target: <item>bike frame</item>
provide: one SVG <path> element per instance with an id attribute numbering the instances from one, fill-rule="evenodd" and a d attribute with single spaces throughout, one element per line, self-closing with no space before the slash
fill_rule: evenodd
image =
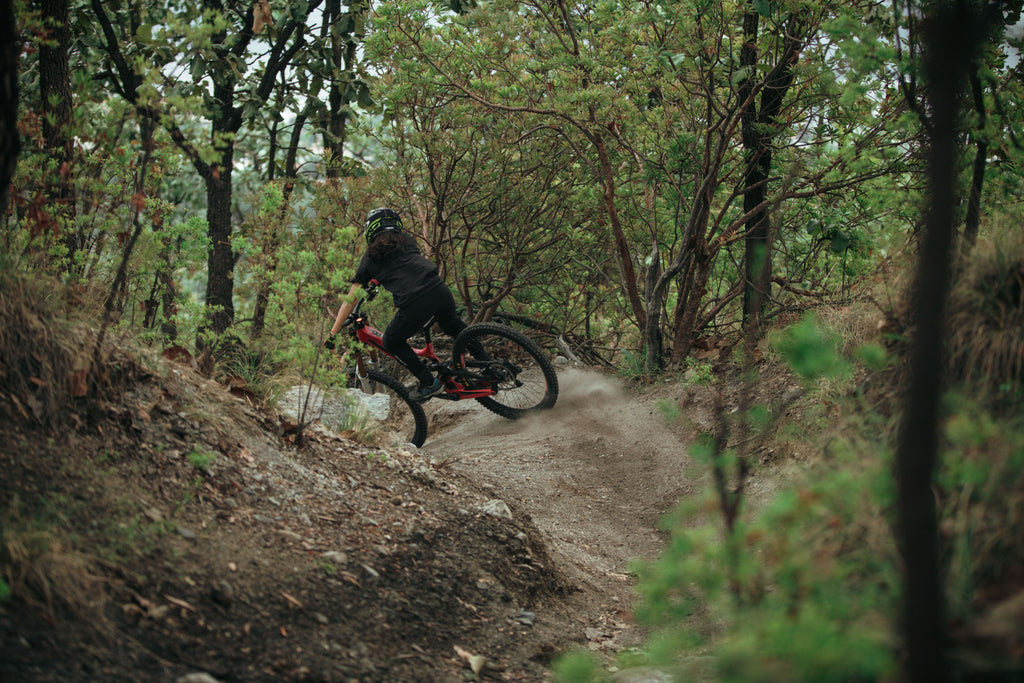
<path id="1" fill-rule="evenodd" d="M 476 399 L 495 395 L 497 391 L 490 385 L 471 387 L 466 382 L 470 373 L 455 367 L 453 363 L 442 362 L 437 355 L 432 341 L 430 328 L 433 323 L 432 319 L 424 326 L 425 344 L 422 348 L 411 347 L 415 354 L 426 360 L 429 369 L 436 372 L 444 387 L 444 392 L 434 397 L 450 400 Z M 376 289 L 379 284 L 376 280 L 371 280 L 365 294 L 357 303 L 345 325 L 351 327 L 350 333 L 353 338 L 370 346 L 404 366 L 401 361 L 387 351 L 383 344 L 383 333 L 369 324 L 368 318 L 361 310 L 364 303 L 373 299 L 376 295 Z"/>

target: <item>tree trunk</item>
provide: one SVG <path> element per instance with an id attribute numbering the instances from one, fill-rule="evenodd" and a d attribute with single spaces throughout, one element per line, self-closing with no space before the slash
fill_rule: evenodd
<path id="1" fill-rule="evenodd" d="M 673 338 L 673 349 L 672 358 L 673 362 L 680 362 L 688 356 L 693 345 L 697 331 L 696 326 L 697 317 L 711 274 L 713 261 L 708 255 L 701 253 L 694 255 L 694 264 L 690 272 L 684 287 L 682 278 L 680 295 L 682 304 L 681 309 L 676 318 L 676 323 Z"/>
<path id="2" fill-rule="evenodd" d="M 74 203 L 72 186 L 69 181 L 73 146 L 70 130 L 72 107 L 69 58 L 70 43 L 69 0 L 37 0 L 47 35 L 39 44 L 39 68 L 40 106 L 44 144 L 57 166 L 46 189 L 47 201 L 58 232 L 67 250 L 67 268 L 75 272 L 74 262 L 76 254 L 83 247 L 83 237 L 73 226 Z"/>
<path id="3" fill-rule="evenodd" d="M 352 77 L 345 67 L 345 57 L 346 44 L 337 26 L 342 19 L 341 0 L 328 0 L 325 10 L 325 17 L 331 37 L 330 46 L 332 60 L 335 74 L 329 87 L 327 119 L 325 130 L 325 148 L 330 151 L 327 154 L 326 177 L 331 178 L 340 177 L 339 169 L 343 155 L 347 116 L 343 108 L 346 103 L 343 98 L 347 80 Z"/>
<path id="4" fill-rule="evenodd" d="M 938 4 L 929 19 L 926 47 L 925 72 L 928 78 L 931 119 L 928 167 L 929 200 L 911 309 L 917 313 L 914 345 L 910 361 L 911 376 L 900 426 L 896 458 L 897 510 L 897 535 L 904 562 L 903 573 L 902 626 L 906 651 L 904 659 L 904 681 L 933 683 L 952 680 L 948 656 L 936 505 L 933 487 L 938 458 L 940 406 L 943 387 L 943 356 L 945 309 L 950 280 L 956 199 L 957 156 L 956 127 L 959 93 L 977 51 L 1000 14 L 998 4 L 989 7 L 987 18 L 976 15 L 966 3 Z"/>
<path id="5" fill-rule="evenodd" d="M 0 211 L 6 211 L 10 187 L 16 168 L 21 145 L 17 127 L 18 105 L 18 50 L 17 31 L 13 6 L 13 0 L 0 0 Z"/>
<path id="6" fill-rule="evenodd" d="M 602 136 L 598 134 L 592 138 L 598 153 L 605 211 L 611 225 L 615 253 L 624 287 L 630 307 L 640 329 L 645 328 L 647 318 L 637 284 L 637 278 L 629 246 L 622 228 L 615 199 L 615 177 L 608 151 Z"/>
<path id="7" fill-rule="evenodd" d="M 208 273 L 205 302 L 210 314 L 211 330 L 218 335 L 223 334 L 234 322 L 233 289 L 233 275 L 235 256 L 232 243 L 232 181 L 234 144 L 229 135 L 237 131 L 230 114 L 233 101 L 233 84 L 223 85 L 214 85 L 215 98 L 222 103 L 220 112 L 212 122 L 212 141 L 219 154 L 219 161 L 210 167 L 205 177 L 207 201 L 207 228 L 210 241 L 210 251 L 208 255 Z"/>
<path id="8" fill-rule="evenodd" d="M 663 358 L 664 354 L 661 324 L 661 311 L 665 296 L 666 287 L 659 287 L 661 272 L 660 268 L 661 258 L 656 238 L 649 256 L 649 265 L 645 274 L 645 284 L 647 319 L 644 328 L 644 353 L 645 373 L 653 375 L 659 373 L 664 367 Z"/>
<path id="9" fill-rule="evenodd" d="M 740 89 L 743 131 L 743 147 L 746 164 L 743 174 L 743 213 L 747 215 L 744 242 L 743 272 L 745 287 L 743 291 L 743 323 L 754 327 L 747 327 L 760 335 L 762 314 L 768 302 L 771 283 L 771 216 L 765 204 L 771 170 L 773 140 L 783 99 L 793 83 L 795 66 L 806 37 L 813 32 L 798 16 L 792 16 L 786 24 L 782 50 L 775 65 L 765 77 L 760 109 L 755 105 L 754 75 L 758 60 L 758 12 L 751 11 L 743 15 L 743 45 L 740 51 L 740 65 L 749 72 Z"/>
<path id="10" fill-rule="evenodd" d="M 232 325 L 234 318 L 233 293 L 233 274 L 235 256 L 231 242 L 232 232 L 231 207 L 232 197 L 231 159 L 233 155 L 230 151 L 224 154 L 224 166 L 214 167 L 214 175 L 206 180 L 208 234 L 211 244 L 208 260 L 208 277 L 206 291 L 206 304 L 211 314 L 211 329 L 218 335 L 223 333 Z"/>
<path id="11" fill-rule="evenodd" d="M 777 63 L 765 77 L 759 111 L 753 100 L 753 82 L 744 83 L 741 93 L 745 108 L 743 112 L 743 141 L 747 163 L 744 182 L 744 211 L 748 216 L 745 235 L 745 258 L 744 323 L 750 322 L 754 331 L 760 333 L 761 327 L 760 317 L 769 300 L 772 266 L 771 222 L 768 208 L 764 206 L 772 161 L 772 145 L 784 99 L 794 79 L 793 67 L 796 63 L 805 39 L 812 31 L 796 16 L 787 22 L 784 44 Z M 757 12 L 750 12 L 744 16 L 744 44 L 741 50 L 741 64 L 749 70 L 748 79 L 752 79 L 758 59 L 756 46 L 758 17 Z M 745 100 L 742 94 L 745 90 L 747 94 Z"/>
<path id="12" fill-rule="evenodd" d="M 987 161 L 988 143 L 986 128 L 987 118 L 983 90 L 976 66 L 970 76 L 970 82 L 975 110 L 979 118 L 975 156 L 972 171 L 972 179 L 969 192 L 963 235 L 962 251 L 966 254 L 972 249 L 976 241 L 979 229 L 981 215 L 980 211 L 983 186 Z"/>
<path id="13" fill-rule="evenodd" d="M 213 77 L 213 97 L 218 105 L 211 116 L 211 142 L 217 153 L 217 162 L 205 168 L 201 163 L 197 166 L 206 183 L 207 205 L 207 229 L 210 243 L 205 304 L 210 313 L 211 330 L 218 336 L 229 330 L 234 321 L 233 286 L 233 274 L 236 258 L 232 243 L 233 226 L 232 220 L 234 136 L 241 127 L 241 115 L 234 108 L 237 79 L 230 71 L 220 72 L 215 71 Z M 226 34 L 221 34 L 214 41 L 222 44 Z"/>
<path id="14" fill-rule="evenodd" d="M 743 311 L 744 325 L 760 329 L 760 314 L 767 294 L 761 289 L 767 285 L 771 270 L 768 212 L 763 208 L 771 162 L 771 152 L 765 135 L 759 128 L 760 123 L 754 94 L 755 68 L 757 61 L 757 39 L 759 16 L 756 11 L 748 11 L 743 18 L 744 42 L 741 48 L 740 63 L 747 73 L 739 91 L 739 97 L 742 109 L 742 134 L 745 161 L 744 178 L 744 214 L 748 216 L 744 240 L 745 247 L 744 274 L 745 281 Z"/>
<path id="15" fill-rule="evenodd" d="M 355 69 L 357 54 L 357 26 L 361 25 L 361 16 L 366 7 L 357 0 L 350 0 L 347 13 L 342 11 L 341 0 L 328 0 L 325 16 L 331 36 L 330 47 L 335 75 L 330 87 L 328 102 L 325 148 L 329 150 L 326 174 L 327 178 L 336 178 L 341 175 L 345 141 L 347 136 L 347 122 L 352 117 L 348 105 L 354 100 L 349 86 L 355 82 Z M 340 28 L 342 22 L 351 19 L 350 29 L 343 32 Z"/>

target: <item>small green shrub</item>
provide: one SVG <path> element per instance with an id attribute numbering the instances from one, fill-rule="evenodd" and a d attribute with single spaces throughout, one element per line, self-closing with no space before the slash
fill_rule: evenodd
<path id="1" fill-rule="evenodd" d="M 960 393 L 950 393 L 944 404 L 948 415 L 944 430 L 945 442 L 937 475 L 940 522 L 945 542 L 945 560 L 948 566 L 947 583 L 950 613 L 955 617 L 967 620 L 978 612 L 977 597 L 981 589 L 999 580 L 1024 562 L 1024 546 L 1020 541 L 1019 529 L 1024 525 L 1024 511 L 1018 501 L 1024 499 L 1024 421 L 1018 416 L 1003 416 L 994 412 L 981 401 L 973 400 Z"/>
<path id="2" fill-rule="evenodd" d="M 702 386 L 710 386 L 714 381 L 713 364 L 707 361 L 698 360 L 690 356 L 686 360 L 686 371 L 683 378 L 690 383 Z"/>
<path id="3" fill-rule="evenodd" d="M 885 514 L 875 494 L 877 477 L 889 467 L 880 459 L 867 468 L 858 455 L 859 448 L 834 453 L 835 460 L 788 486 L 759 512 L 749 514 L 730 536 L 714 521 L 701 521 L 715 505 L 713 497 L 682 507 L 673 525 L 673 534 L 660 559 L 640 567 L 638 618 L 660 631 L 661 646 L 647 649 L 652 663 L 672 671 L 681 653 L 703 651 L 713 652 L 719 680 L 742 681 L 807 680 L 880 680 L 893 673 L 896 647 L 888 626 L 895 604 L 898 582 L 896 551 L 884 522 Z M 719 625 L 709 632 L 708 623 Z"/>
<path id="4" fill-rule="evenodd" d="M 594 655 L 584 652 L 576 651 L 564 655 L 558 659 L 554 666 L 555 678 L 556 683 L 591 683 L 609 680 L 602 672 L 600 662 Z"/>
<path id="5" fill-rule="evenodd" d="M 795 325 L 782 331 L 770 335 L 769 342 L 781 355 L 794 371 L 806 380 L 821 378 L 841 378 L 849 375 L 849 365 L 839 352 L 840 338 L 820 325 L 815 315 L 811 313 L 806 315 Z"/>
<path id="6" fill-rule="evenodd" d="M 836 420 L 823 421 L 809 431 L 803 422 L 801 438 L 812 441 L 830 433 L 821 459 L 804 463 L 799 471 L 773 483 L 778 491 L 767 501 L 748 502 L 744 485 L 751 466 L 751 443 L 774 432 L 779 407 L 750 401 L 743 412 L 719 415 L 722 432 L 705 434 L 691 446 L 691 460 L 715 475 L 703 498 L 685 501 L 663 527 L 672 535 L 659 558 L 639 565 L 637 618 L 654 630 L 638 661 L 635 654 L 620 658 L 620 665 L 645 664 L 687 680 L 695 666 L 716 680 L 741 681 L 811 680 L 818 681 L 883 680 L 895 674 L 898 643 L 892 629 L 899 590 L 898 555 L 887 518 L 893 502 L 891 426 L 879 416 L 852 417 L 861 398 L 849 391 L 852 366 L 841 350 L 857 353 L 864 366 L 884 368 L 891 362 L 882 348 L 853 344 L 809 315 L 795 325 L 771 336 L 770 345 L 809 384 L 850 404 L 842 435 L 835 434 Z M 570 659 L 581 680 L 598 680 L 599 671 Z M 668 403 L 658 406 L 667 420 L 678 415 L 678 408 Z"/>
<path id="7" fill-rule="evenodd" d="M 623 350 L 621 356 L 621 361 L 618 365 L 618 371 L 621 376 L 628 380 L 634 380 L 642 378 L 646 376 L 645 361 L 644 354 L 635 352 L 628 350 Z"/>
<path id="8" fill-rule="evenodd" d="M 216 461 L 217 457 L 216 453 L 197 446 L 190 452 L 186 456 L 186 460 L 194 467 L 201 472 L 208 473 L 210 469 Z"/>

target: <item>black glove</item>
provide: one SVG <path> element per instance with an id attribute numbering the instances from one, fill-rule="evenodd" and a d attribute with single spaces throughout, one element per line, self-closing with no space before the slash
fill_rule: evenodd
<path id="1" fill-rule="evenodd" d="M 334 350 L 336 347 L 335 341 L 336 335 L 332 334 L 327 337 L 323 343 L 324 348 L 330 350 Z"/>

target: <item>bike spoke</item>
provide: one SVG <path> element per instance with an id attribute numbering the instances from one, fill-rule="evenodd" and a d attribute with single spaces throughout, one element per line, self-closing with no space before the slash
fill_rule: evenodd
<path id="1" fill-rule="evenodd" d="M 491 323 L 480 323 L 469 327 L 460 334 L 453 345 L 454 363 L 458 366 L 464 366 L 468 372 L 480 378 L 482 382 L 496 390 L 496 395 L 478 399 L 481 404 L 496 413 L 513 420 L 532 410 L 552 407 L 557 397 L 558 387 L 556 374 L 545 354 L 531 341 L 523 335 L 507 327 Z"/>
<path id="2" fill-rule="evenodd" d="M 373 395 L 380 400 L 380 407 L 375 417 L 373 440 L 379 446 L 400 446 L 408 444 L 418 447 L 424 443 L 427 433 L 427 420 L 422 406 L 409 398 L 408 390 L 395 378 L 375 370 L 370 370 L 368 375 L 376 384 L 377 393 Z"/>

